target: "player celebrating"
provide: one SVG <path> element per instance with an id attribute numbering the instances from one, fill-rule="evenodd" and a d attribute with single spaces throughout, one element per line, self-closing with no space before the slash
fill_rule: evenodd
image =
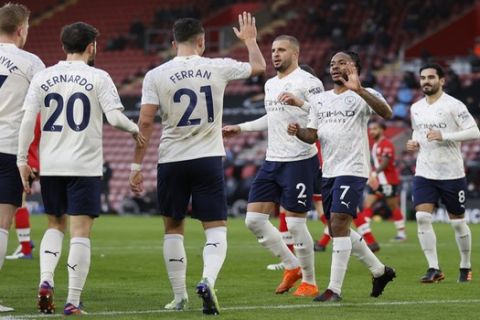
<path id="1" fill-rule="evenodd" d="M 63 27 L 61 34 L 62 45 L 67 56 L 65 60 L 39 73 L 33 79 L 23 106 L 25 112 L 21 126 L 17 164 L 20 171 L 25 192 L 31 192 L 28 180 L 32 173 L 31 169 L 27 164 L 27 151 L 33 136 L 35 118 L 40 110 L 42 133 L 40 147 L 41 178 L 42 196 L 48 218 L 48 226 L 40 245 L 40 284 L 38 296 L 38 307 L 40 312 L 51 313 L 55 310 L 53 300 L 54 272 L 61 254 L 63 237 L 66 230 L 67 220 L 65 214 L 70 215 L 70 248 L 67 263 L 69 277 L 67 302 L 63 310 L 65 315 L 81 314 L 80 303 L 80 296 L 89 271 L 91 254 L 90 235 L 93 222 L 100 212 L 100 193 L 103 158 L 102 151 L 103 112 L 109 123 L 122 130 L 132 133 L 138 144 L 145 140 L 138 132 L 138 127 L 121 113 L 123 107 L 114 84 L 107 73 L 93 67 L 96 51 L 96 39 L 99 33 L 94 27 L 85 23 L 79 22 Z"/>
<path id="2" fill-rule="evenodd" d="M 46 68 L 38 57 L 22 49 L 26 43 L 28 32 L 30 11 L 24 5 L 7 3 L 0 8 L 0 56 L 2 57 L 0 65 L 0 186 L 0 267 L 1 270 L 7 250 L 9 230 L 16 210 L 22 205 L 22 182 L 16 166 L 16 157 L 18 145 L 18 137 L 22 114 L 21 106 L 23 102 L 31 80 L 35 73 Z M 0 312 L 11 311 L 14 309 L 0 305 Z"/>
<path id="3" fill-rule="evenodd" d="M 413 132 L 412 139 L 407 142 L 407 151 L 418 151 L 415 176 L 413 182 L 413 197 L 416 214 L 419 242 L 427 260 L 429 267 L 425 275 L 421 279 L 421 283 L 430 283 L 442 281 L 445 277 L 439 266 L 436 247 L 436 237 L 432 224 L 432 215 L 436 203 L 441 199 L 445 205 L 454 231 L 461 258 L 458 282 L 470 282 L 472 276 L 470 259 L 471 251 L 471 232 L 465 220 L 465 204 L 466 180 L 464 166 L 460 148 L 461 142 L 480 138 L 480 132 L 472 116 L 462 102 L 443 92 L 443 87 L 445 83 L 445 75 L 442 67 L 437 64 L 430 63 L 420 67 L 420 84 L 425 97 L 412 105 L 411 114 Z"/>
<path id="4" fill-rule="evenodd" d="M 174 293 L 174 300 L 164 307 L 171 310 L 183 310 L 187 307 L 188 297 L 185 283 L 187 260 L 184 245 L 184 220 L 190 198 L 192 199 L 192 216 L 202 222 L 206 238 L 203 254 L 204 268 L 202 278 L 195 290 L 203 300 L 203 314 L 219 314 L 219 307 L 214 288 L 217 277 L 225 259 L 227 250 L 226 221 L 227 216 L 222 159 L 225 155 L 221 130 L 224 90 L 229 80 L 244 79 L 252 75 L 259 75 L 265 73 L 265 61 L 256 41 L 257 32 L 254 17 L 245 12 L 239 16 L 239 30 L 234 27 L 235 35 L 246 45 L 249 55 L 249 64 L 229 59 L 211 59 L 201 57 L 205 49 L 205 33 L 200 20 L 188 18 L 177 20 L 173 27 L 174 46 L 178 55 L 172 60 L 148 72 L 145 77 L 142 92 L 142 104 L 139 122 L 140 129 L 148 141 L 152 133 L 155 115 L 159 109 L 163 127 L 159 150 L 157 180 L 157 190 L 160 213 L 163 215 L 165 230 L 163 254 L 169 279 Z M 139 194 L 143 189 L 143 179 L 140 167 L 148 146 L 136 146 L 130 181 L 132 191 Z"/>
<path id="5" fill-rule="evenodd" d="M 323 85 L 319 79 L 304 71 L 298 67 L 299 45 L 297 38 L 286 35 L 282 35 L 275 38 L 272 44 L 272 61 L 278 75 L 265 83 L 265 105 L 267 116 L 254 121 L 234 126 L 226 126 L 223 130 L 225 136 L 236 134 L 241 131 L 256 131 L 268 128 L 268 142 L 266 159 L 259 171 L 250 189 L 245 223 L 262 245 L 280 259 L 285 269 L 283 279 L 276 290 L 276 294 L 282 294 L 292 288 L 297 280 L 302 279 L 302 282 L 294 293 L 295 296 L 315 296 L 318 292 L 315 278 L 313 240 L 306 226 L 306 215 L 311 206 L 314 179 L 318 171 L 319 165 L 317 148 L 304 143 L 288 135 L 285 128 L 292 119 L 306 125 L 312 97 L 323 92 Z M 295 256 L 283 241 L 280 232 L 269 222 L 269 216 L 274 214 L 277 202 L 286 210 L 286 224 L 294 242 Z"/>
<path id="6" fill-rule="evenodd" d="M 392 213 L 392 217 L 397 230 L 397 234 L 393 241 L 405 241 L 406 239 L 404 216 L 400 208 L 398 193 L 400 180 L 398 173 L 395 167 L 395 148 L 392 142 L 383 135 L 386 128 L 384 123 L 378 121 L 374 121 L 369 124 L 369 131 L 370 135 L 375 141 L 372 147 L 371 154 L 374 166 L 371 172 L 369 179 L 367 183 L 368 187 L 368 194 L 364 202 L 362 214 L 370 218 L 373 214 L 372 206 L 379 198 L 384 197 L 387 205 Z"/>
<path id="7" fill-rule="evenodd" d="M 351 221 L 356 215 L 359 202 L 362 195 L 369 172 L 369 150 L 367 134 L 367 126 L 368 120 L 373 111 L 383 117 L 389 118 L 392 113 L 391 108 L 380 94 L 372 89 L 366 89 L 362 87 L 358 77 L 361 70 L 360 60 L 357 54 L 353 52 L 338 52 L 331 58 L 330 69 L 331 76 L 334 83 L 334 89 L 317 96 L 310 111 L 310 121 L 307 128 L 300 128 L 299 123 L 291 123 L 288 127 L 288 133 L 296 136 L 302 141 L 313 144 L 318 139 L 322 146 L 323 168 L 322 191 L 324 210 L 329 222 L 330 232 L 333 238 L 333 246 L 330 282 L 326 291 L 313 300 L 318 301 L 339 301 L 343 281 L 347 268 L 350 254 L 356 255 L 369 269 L 373 275 L 373 285 L 371 296 L 378 297 L 386 286 L 395 276 L 394 270 L 383 265 L 367 246 L 358 233 L 350 229 Z"/>

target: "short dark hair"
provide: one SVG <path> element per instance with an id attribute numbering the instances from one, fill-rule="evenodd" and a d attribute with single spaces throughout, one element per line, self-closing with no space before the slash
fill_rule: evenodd
<path id="1" fill-rule="evenodd" d="M 276 41 L 285 40 L 290 42 L 293 46 L 297 48 L 297 50 L 300 50 L 300 44 L 297 38 L 293 36 L 289 35 L 279 35 L 273 40 Z"/>
<path id="2" fill-rule="evenodd" d="M 0 8 L 0 33 L 10 35 L 14 34 L 17 29 L 21 26 L 28 21 L 30 14 L 30 10 L 25 6 L 21 4 L 7 3 Z"/>
<path id="3" fill-rule="evenodd" d="M 385 122 L 380 120 L 371 120 L 369 124 L 369 125 L 374 124 L 376 124 L 385 131 L 387 127 Z"/>
<path id="4" fill-rule="evenodd" d="M 193 18 L 182 18 L 174 22 L 173 29 L 173 35 L 175 42 L 180 43 L 190 41 L 195 37 L 201 34 L 204 34 L 205 32 L 200 20 Z"/>
<path id="5" fill-rule="evenodd" d="M 445 78 L 445 73 L 443 68 L 437 63 L 430 62 L 425 64 L 420 68 L 419 73 L 420 75 L 422 71 L 426 69 L 435 69 L 439 78 Z"/>
<path id="6" fill-rule="evenodd" d="M 343 53 L 344 53 L 350 57 L 354 63 L 359 75 L 361 73 L 362 67 L 359 55 L 356 52 L 352 51 L 339 51 Z"/>
<path id="7" fill-rule="evenodd" d="M 96 28 L 86 23 L 82 22 L 77 22 L 72 24 L 64 26 L 61 32 L 61 40 L 64 49 L 66 53 L 83 53 L 86 49 L 89 44 L 95 42 L 100 33 Z"/>
<path id="8" fill-rule="evenodd" d="M 316 77 L 317 77 L 317 75 L 315 71 L 312 67 L 307 64 L 300 64 L 299 67 L 303 70 L 307 72 Z"/>

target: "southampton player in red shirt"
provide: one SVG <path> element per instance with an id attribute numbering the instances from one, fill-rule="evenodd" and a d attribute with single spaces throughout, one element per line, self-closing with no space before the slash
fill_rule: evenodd
<path id="1" fill-rule="evenodd" d="M 368 194 L 365 199 L 362 213 L 367 217 L 371 217 L 373 213 L 372 205 L 381 198 L 385 198 L 386 203 L 392 213 L 392 217 L 394 221 L 397 230 L 397 234 L 393 241 L 402 241 L 406 240 L 404 215 L 401 210 L 398 195 L 400 179 L 394 164 L 395 162 L 395 149 L 393 143 L 384 136 L 385 124 L 380 122 L 371 122 L 369 126 L 369 131 L 370 135 L 374 140 L 374 144 L 371 151 L 372 160 L 374 165 L 368 181 Z"/>
<path id="2" fill-rule="evenodd" d="M 18 239 L 20 244 L 12 255 L 5 257 L 9 260 L 22 259 L 32 259 L 32 254 L 33 244 L 30 237 L 30 228 L 29 211 L 25 201 L 26 195 L 24 192 L 23 197 L 22 207 L 17 209 L 15 216 L 15 226 Z M 31 144 L 28 151 L 28 164 L 31 168 L 37 180 L 39 173 L 39 163 L 38 148 L 41 134 L 40 127 L 40 114 L 37 117 L 34 134 L 34 139 Z M 33 182 L 34 178 L 30 181 Z"/>

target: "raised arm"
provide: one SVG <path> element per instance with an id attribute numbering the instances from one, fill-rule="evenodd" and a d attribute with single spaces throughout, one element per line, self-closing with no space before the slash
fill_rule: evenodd
<path id="1" fill-rule="evenodd" d="M 346 67 L 347 69 L 348 80 L 341 78 L 340 79 L 346 87 L 356 93 L 365 100 L 368 105 L 380 116 L 385 119 L 390 119 L 393 115 L 391 107 L 387 103 L 370 92 L 366 88 L 362 87 L 361 83 L 359 79 L 357 70 L 353 63 Z"/>
<path id="2" fill-rule="evenodd" d="M 249 62 L 251 66 L 252 70 L 251 75 L 260 75 L 266 72 L 266 63 L 264 58 L 261 52 L 256 40 L 257 34 L 257 30 L 255 24 L 255 17 L 252 16 L 251 13 L 243 12 L 243 14 L 239 15 L 239 29 L 232 27 L 237 37 L 244 43 L 247 48 L 249 55 Z"/>

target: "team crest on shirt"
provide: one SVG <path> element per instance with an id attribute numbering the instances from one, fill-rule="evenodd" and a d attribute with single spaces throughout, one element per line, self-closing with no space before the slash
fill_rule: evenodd
<path id="1" fill-rule="evenodd" d="M 354 96 L 346 96 L 344 99 L 345 104 L 349 105 L 353 105 L 354 104 L 356 99 L 355 98 Z"/>
<path id="2" fill-rule="evenodd" d="M 291 90 L 292 86 L 292 84 L 290 83 L 286 83 L 284 86 L 283 91 L 288 92 Z"/>

